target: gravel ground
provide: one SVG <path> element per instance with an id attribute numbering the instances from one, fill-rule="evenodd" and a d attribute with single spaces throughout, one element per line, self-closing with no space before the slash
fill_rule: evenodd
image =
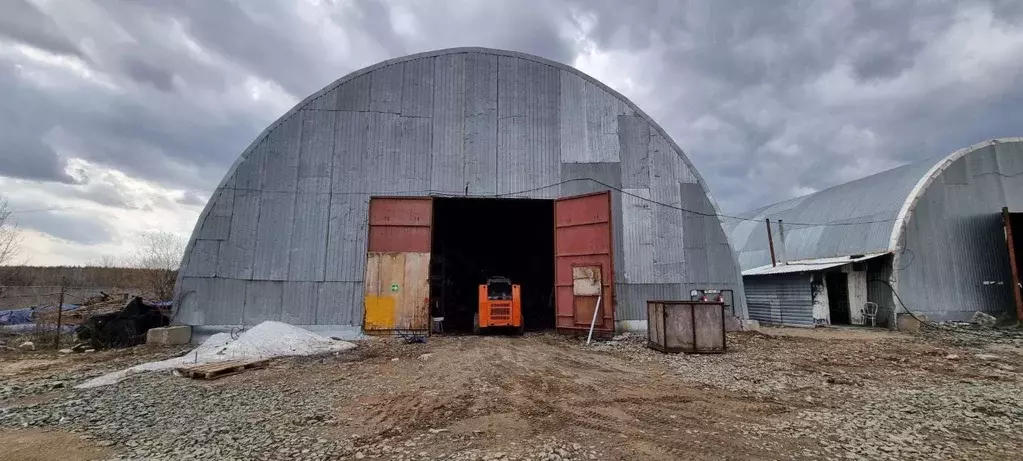
<path id="1" fill-rule="evenodd" d="M 1023 352 L 1014 333 L 987 332 L 983 336 L 951 331 L 909 335 L 870 330 L 802 330 L 766 328 L 764 333 L 729 334 L 729 353 L 718 355 L 664 355 L 646 348 L 642 339 L 627 336 L 588 347 L 578 341 L 543 334 L 518 338 L 482 337 L 433 337 L 426 345 L 407 345 L 387 340 L 366 341 L 356 350 L 325 357 L 277 360 L 270 367 L 213 381 L 190 380 L 165 373 L 143 374 L 111 387 L 73 391 L 72 384 L 123 365 L 170 356 L 180 351 L 123 351 L 92 357 L 39 355 L 0 356 L 0 431 L 44 444 L 54 435 L 79 437 L 93 453 L 68 443 L 67 459 L 400 459 L 501 460 L 682 459 L 1017 459 L 1023 444 Z M 8 443 L 0 437 L 0 461 Z"/>

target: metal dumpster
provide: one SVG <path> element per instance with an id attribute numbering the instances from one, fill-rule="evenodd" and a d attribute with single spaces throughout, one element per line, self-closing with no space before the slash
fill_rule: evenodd
<path id="1" fill-rule="evenodd" d="M 647 301 L 648 323 L 648 346 L 659 351 L 669 353 L 721 353 L 726 351 L 724 308 L 723 302 L 695 301 Z"/>

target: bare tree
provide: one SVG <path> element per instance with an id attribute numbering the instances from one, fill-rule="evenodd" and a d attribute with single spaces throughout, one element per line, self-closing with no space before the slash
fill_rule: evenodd
<path id="1" fill-rule="evenodd" d="M 12 263 L 20 248 L 21 240 L 21 236 L 18 228 L 12 217 L 12 210 L 10 209 L 8 201 L 4 198 L 0 197 L 0 265 L 6 265 Z"/>
<path id="2" fill-rule="evenodd" d="M 175 234 L 164 231 L 150 231 L 142 234 L 140 243 L 135 249 L 130 258 L 132 267 L 144 269 L 177 270 L 183 256 L 185 244 L 184 240 Z"/>
<path id="3" fill-rule="evenodd" d="M 172 296 L 177 271 L 184 253 L 185 243 L 183 239 L 172 233 L 164 231 L 155 231 L 142 234 L 141 241 L 129 258 L 129 266 L 143 270 L 142 283 L 151 296 L 163 300 L 168 300 Z"/>

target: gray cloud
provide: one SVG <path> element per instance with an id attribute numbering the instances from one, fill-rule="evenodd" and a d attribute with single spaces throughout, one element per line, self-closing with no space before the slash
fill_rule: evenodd
<path id="1" fill-rule="evenodd" d="M 0 14 L 0 37 L 7 37 L 34 47 L 44 49 L 55 53 L 80 56 L 81 52 L 77 45 L 65 35 L 51 18 L 47 16 L 31 3 L 25 0 L 7 0 L 3 5 L 3 14 Z"/>
<path id="2" fill-rule="evenodd" d="M 25 213 L 17 216 L 18 225 L 23 228 L 32 229 L 56 238 L 85 245 L 93 245 L 106 243 L 114 241 L 115 235 L 106 224 L 92 216 L 83 216 L 61 211 L 44 211 L 46 212 Z"/>
<path id="3" fill-rule="evenodd" d="M 0 43 L 26 44 L 61 56 L 60 65 L 10 53 L 0 56 L 0 175 L 46 181 L 73 182 L 64 171 L 69 157 L 77 157 L 170 187 L 199 191 L 213 189 L 231 163 L 262 129 L 286 109 L 278 101 L 298 100 L 353 70 L 403 54 L 457 46 L 485 46 L 527 52 L 570 64 L 590 45 L 612 55 L 611 69 L 635 82 L 638 89 L 618 88 L 654 117 L 689 154 L 725 211 L 738 211 L 829 186 L 913 160 L 945 153 L 987 138 L 1018 134 L 1023 122 L 1019 59 L 982 59 L 953 53 L 954 44 L 972 39 L 975 54 L 997 52 L 984 31 L 1018 35 L 1023 21 L 1023 1 L 952 1 L 723 2 L 712 0 L 677 2 L 625 2 L 606 0 L 451 1 L 447 2 L 347 0 L 323 1 L 317 10 L 306 2 L 270 1 L 143 0 L 128 2 L 87 1 L 34 4 L 19 0 L 6 4 L 0 22 Z M 128 202 L 113 189 L 74 188 L 76 196 L 114 206 Z M 179 206 L 195 205 L 203 194 L 190 194 L 176 201 Z M 964 63 L 977 61 L 988 67 L 974 71 Z M 586 31 L 564 30 L 567 23 Z"/>
<path id="4" fill-rule="evenodd" d="M 575 5 L 596 21 L 589 37 L 602 49 L 625 54 L 656 51 L 646 67 L 634 73 L 653 87 L 658 97 L 635 101 L 652 114 L 687 151 L 725 210 L 740 211 L 846 181 L 907 162 L 943 154 L 988 138 L 1018 135 L 1023 122 L 1023 113 L 1009 108 L 1023 97 L 1023 86 L 1018 84 L 1020 60 L 1006 56 L 977 79 L 963 78 L 971 70 L 962 63 L 974 56 L 952 55 L 953 50 L 935 49 L 942 40 L 974 40 L 982 32 L 1019 33 L 1023 28 L 1018 20 L 1023 4 L 1009 1 L 829 2 L 596 2 L 579 0 Z M 958 24 L 985 17 L 993 11 L 993 23 L 980 29 L 957 33 Z M 998 48 L 984 42 L 975 52 Z M 872 95 L 890 87 L 889 95 Z"/>

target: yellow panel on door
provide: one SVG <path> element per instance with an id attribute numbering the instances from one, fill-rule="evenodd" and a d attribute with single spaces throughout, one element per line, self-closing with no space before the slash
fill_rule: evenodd
<path id="1" fill-rule="evenodd" d="M 395 326 L 395 303 L 393 298 L 386 296 L 367 295 L 365 298 L 365 309 L 364 330 L 393 330 Z"/>

